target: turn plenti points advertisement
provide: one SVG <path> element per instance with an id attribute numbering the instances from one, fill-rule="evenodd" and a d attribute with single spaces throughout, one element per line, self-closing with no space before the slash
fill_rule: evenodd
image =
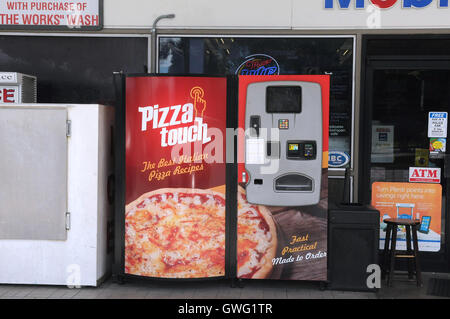
<path id="1" fill-rule="evenodd" d="M 389 218 L 414 219 L 420 220 L 421 224 L 418 230 L 418 242 L 420 251 L 437 252 L 441 250 L 441 239 L 442 199 L 442 187 L 440 184 L 422 183 L 404 183 L 382 182 L 377 182 L 372 184 L 372 205 L 380 211 L 381 222 L 380 227 L 380 249 L 383 249 L 386 236 L 386 231 L 387 225 L 382 221 Z M 406 230 L 403 226 L 397 229 L 397 248 L 401 250 L 406 250 Z"/>

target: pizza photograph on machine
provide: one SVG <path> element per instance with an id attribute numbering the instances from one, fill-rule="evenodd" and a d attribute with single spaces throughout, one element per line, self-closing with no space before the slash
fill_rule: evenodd
<path id="1" fill-rule="evenodd" d="M 237 261 L 237 274 L 239 278 L 246 279 L 266 279 L 273 271 L 272 260 L 275 256 L 277 248 L 277 230 L 270 210 L 264 206 L 251 204 L 247 202 L 244 188 L 238 186 L 238 222 Z"/>
<path id="2" fill-rule="evenodd" d="M 125 273 L 147 277 L 170 278 L 200 278 L 225 276 L 225 195 L 218 191 L 184 188 L 166 188 L 146 193 L 126 206 L 125 237 Z M 263 206 L 249 204 L 245 199 L 245 191 L 241 188 L 238 204 L 239 223 L 238 227 L 239 239 L 237 245 L 239 253 L 237 259 L 239 275 L 243 278 L 264 279 L 272 273 L 271 259 L 274 258 L 277 245 L 276 228 L 270 211 Z"/>
<path id="3" fill-rule="evenodd" d="M 186 278 L 219 277 L 224 276 L 225 270 L 225 196 L 221 193 L 209 190 L 182 188 L 166 188 L 146 193 L 126 206 L 125 239 L 125 267 L 126 273 L 149 277 Z"/>
<path id="4" fill-rule="evenodd" d="M 226 198 L 225 194 L 226 166 L 224 159 L 225 140 L 219 138 L 226 130 L 227 79 L 222 77 L 188 76 L 181 77 L 137 75 L 126 77 L 126 133 L 127 137 L 125 165 L 126 185 L 125 197 L 123 258 L 121 264 L 124 274 L 150 278 L 178 279 L 226 278 Z"/>

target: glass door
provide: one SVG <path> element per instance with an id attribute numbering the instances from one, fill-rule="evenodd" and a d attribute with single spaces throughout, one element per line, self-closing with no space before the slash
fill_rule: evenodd
<path id="1" fill-rule="evenodd" d="M 379 209 L 382 217 L 421 219 L 422 227 L 419 236 L 419 246 L 423 255 L 422 262 L 424 271 L 449 271 L 448 236 L 448 173 L 449 166 L 446 162 L 448 151 L 446 147 L 446 137 L 431 137 L 429 131 L 430 113 L 442 114 L 450 111 L 450 60 L 388 60 L 369 60 L 366 77 L 366 92 L 365 98 L 367 115 L 361 129 L 366 130 L 365 169 L 366 199 Z M 403 232 L 399 229 L 400 249 L 407 244 Z M 380 248 L 384 245 L 385 225 L 381 223 Z"/>

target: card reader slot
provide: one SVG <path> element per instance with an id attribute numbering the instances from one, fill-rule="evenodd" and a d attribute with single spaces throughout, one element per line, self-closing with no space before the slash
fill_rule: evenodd
<path id="1" fill-rule="evenodd" d="M 267 152 L 267 157 L 271 159 L 279 159 L 280 157 L 280 142 L 268 141 L 267 144 L 266 148 Z"/>
<path id="2" fill-rule="evenodd" d="M 295 174 L 288 174 L 290 175 L 285 175 L 278 178 L 275 182 L 275 190 L 278 191 L 303 192 L 309 192 L 313 191 L 313 180 L 310 178 L 303 175 Z"/>

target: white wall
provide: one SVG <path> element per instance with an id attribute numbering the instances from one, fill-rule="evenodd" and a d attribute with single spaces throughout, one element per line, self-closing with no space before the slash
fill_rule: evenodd
<path id="1" fill-rule="evenodd" d="M 355 9 L 354 0 L 349 9 L 324 9 L 324 0 L 185 0 L 104 0 L 104 27 L 109 28 L 143 28 L 150 29 L 153 22 L 157 16 L 172 13 L 176 14 L 176 19 L 163 20 L 157 25 L 161 28 L 233 29 L 363 29 L 380 28 L 384 29 L 423 28 L 450 28 L 450 8 L 438 8 L 436 0 L 426 8 L 402 8 L 402 0 L 399 0 L 393 8 L 381 10 L 380 15 L 368 8 L 373 8 L 367 0 L 366 9 Z"/>
<path id="2" fill-rule="evenodd" d="M 189 27 L 196 28 L 291 28 L 291 0 L 227 0 L 223 1 L 215 0 L 104 0 L 104 27 L 139 27 L 150 28 L 157 16 L 165 14 L 176 13 L 176 18 L 172 20 L 164 20 L 159 23 L 158 27 L 183 28 Z"/>

